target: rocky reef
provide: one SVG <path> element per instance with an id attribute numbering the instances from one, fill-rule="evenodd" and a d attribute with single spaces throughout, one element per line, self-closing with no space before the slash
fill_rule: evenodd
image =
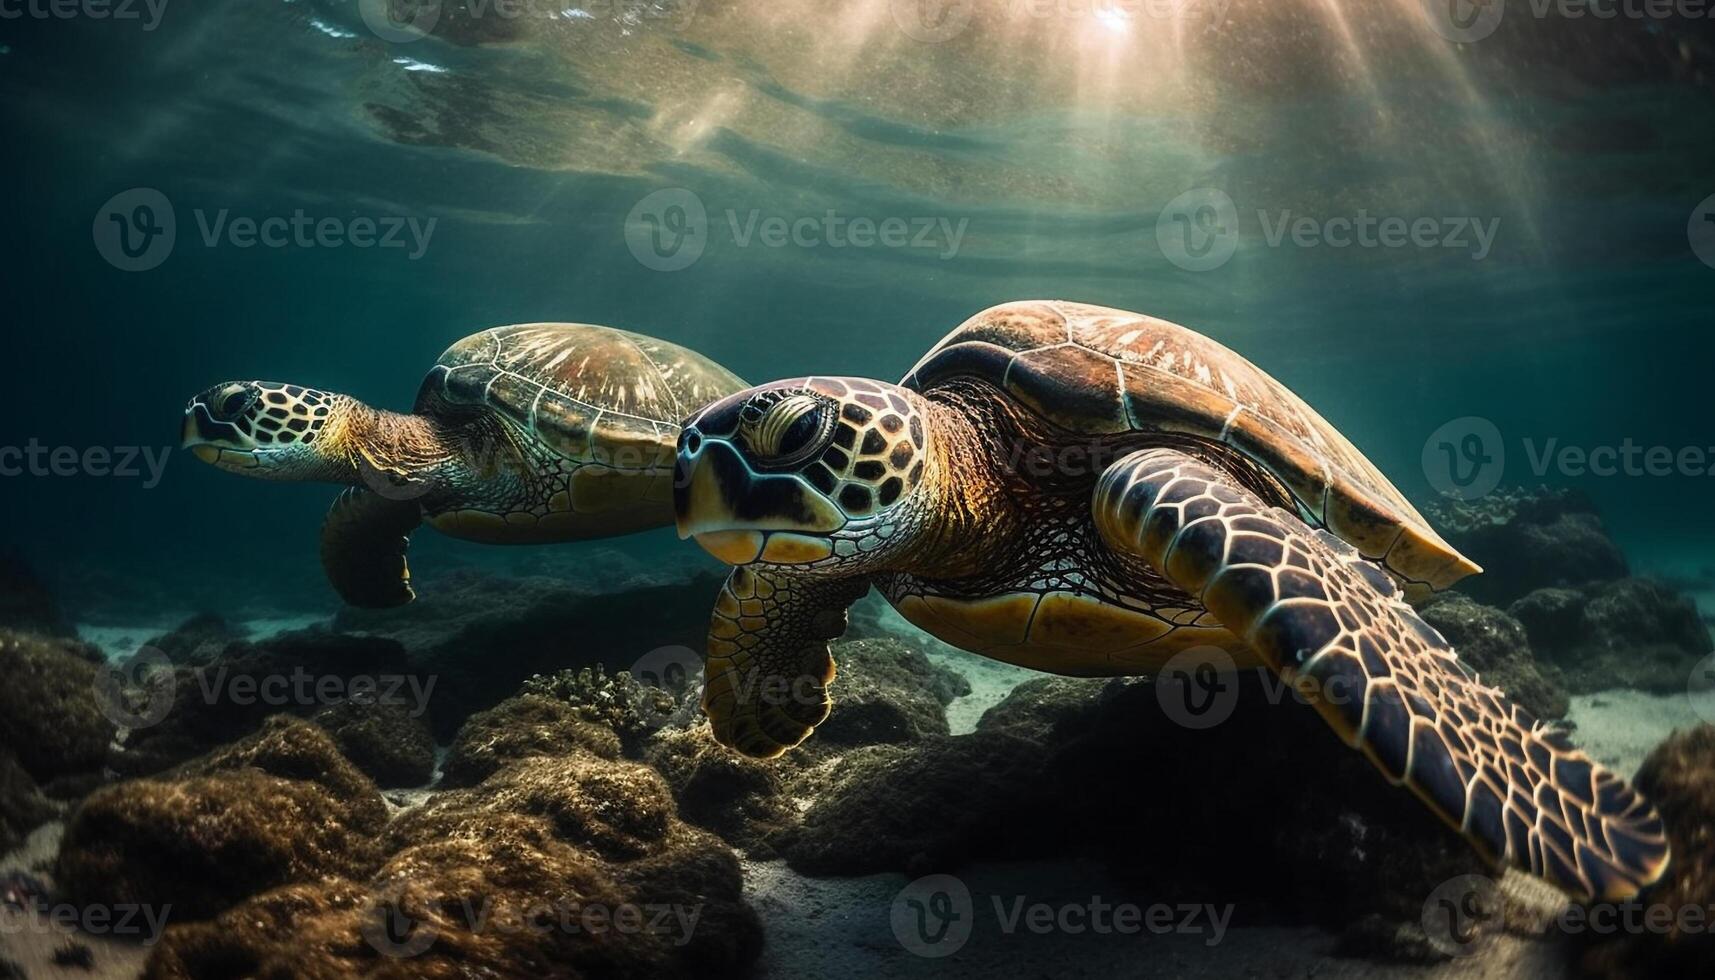
<path id="1" fill-rule="evenodd" d="M 746 867 L 809 880 L 978 873 L 1005 867 L 1097 868 L 1124 895 L 1233 907 L 1233 925 L 1313 929 L 1336 955 L 1412 964 L 1471 954 L 1426 929 L 1425 905 L 1451 882 L 1497 880 L 1475 932 L 1559 944 L 1589 977 L 1704 976 L 1715 962 L 1706 934 L 1689 929 L 1567 937 L 1553 930 L 1553 901 L 1521 894 L 1408 793 L 1389 785 L 1286 687 L 1255 671 L 1220 678 L 1219 717 L 1187 724 L 1172 684 L 1037 676 L 1011 687 L 975 692 L 965 662 L 873 615 L 835 644 L 834 711 L 808 742 L 775 760 L 748 759 L 716 743 L 698 710 L 690 649 L 703 626 L 710 583 L 643 582 L 637 607 L 584 589 L 452 572 L 419 610 L 341 616 L 332 626 L 265 636 L 205 614 L 150 640 L 147 656 L 110 664 L 92 647 L 44 625 L 0 633 L 0 853 L 16 847 L 42 825 L 64 821 L 56 853 L 32 867 L 31 889 L 78 909 L 138 905 L 172 911 L 143 968 L 145 977 L 746 976 L 761 955 L 765 922 L 746 890 Z M 1459 532 L 1522 553 L 1496 591 L 1442 594 L 1421 609 L 1471 665 L 1542 719 L 1564 718 L 1577 695 L 1622 686 L 1679 694 L 1711 642 L 1693 604 L 1665 583 L 1631 576 L 1592 514 L 1571 498 L 1514 496 L 1466 518 Z M 1644 900 L 1678 906 L 1714 904 L 1715 726 L 1678 733 L 1651 754 L 1637 781 L 1661 806 L 1677 855 L 1671 876 Z M 653 650 L 635 652 L 635 636 L 591 624 L 647 616 Z M 307 684 L 269 698 L 269 684 Z M 764 906 L 769 923 L 794 910 Z"/>

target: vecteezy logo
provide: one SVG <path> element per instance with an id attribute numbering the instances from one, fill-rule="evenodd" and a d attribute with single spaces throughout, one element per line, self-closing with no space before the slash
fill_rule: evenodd
<path id="1" fill-rule="evenodd" d="M 696 691 L 700 696 L 704 683 L 703 664 L 702 657 L 689 647 L 678 645 L 657 648 L 640 657 L 631 667 L 629 673 L 640 684 L 657 689 L 668 696 L 655 703 L 645 701 L 636 708 L 645 724 L 652 728 L 664 727 L 674 717 L 687 692 Z"/>
<path id="2" fill-rule="evenodd" d="M 1425 901 L 1422 912 L 1421 924 L 1431 945 L 1444 954 L 1457 957 L 1468 956 L 1478 951 L 1491 934 L 1487 926 L 1501 915 L 1498 887 L 1493 880 L 1482 875 L 1471 874 L 1457 877 L 1438 886 Z"/>
<path id="3" fill-rule="evenodd" d="M 697 262 L 706 247 L 708 235 L 708 215 L 702 200 L 691 191 L 681 188 L 671 188 L 648 194 L 632 208 L 626 219 L 625 236 L 628 247 L 636 259 L 646 267 L 656 271 L 669 272 L 685 269 Z"/>
<path id="4" fill-rule="evenodd" d="M 123 271 L 132 272 L 148 271 L 162 264 L 172 252 L 176 238 L 176 215 L 172 205 L 165 195 L 153 188 L 135 188 L 120 193 L 109 199 L 97 212 L 92 227 L 93 240 L 98 251 L 109 264 Z"/>
<path id="5" fill-rule="evenodd" d="M 1494 33 L 1504 16 L 1505 0 L 1420 0 L 1425 18 L 1432 29 L 1447 40 L 1462 43 L 1476 42 Z"/>
<path id="6" fill-rule="evenodd" d="M 905 949 L 925 958 L 939 958 L 954 954 L 969 940 L 973 927 L 974 907 L 970 891 L 959 878 L 942 874 L 919 878 L 905 886 L 894 898 L 890 910 L 891 925 L 896 938 Z"/>
<path id="7" fill-rule="evenodd" d="M 1452 420 L 1439 427 L 1425 442 L 1421 456 L 1423 471 L 1430 484 L 1438 493 L 1466 501 L 1478 499 L 1492 492 L 1499 484 L 1505 470 L 1505 447 L 1499 429 L 1487 418 L 1469 416 Z"/>
<path id="8" fill-rule="evenodd" d="M 438 931 L 432 922 L 416 920 L 403 907 L 402 888 L 392 887 L 371 896 L 363 905 L 358 931 L 376 951 L 390 958 L 411 958 L 426 952 L 438 939 Z"/>
<path id="9" fill-rule="evenodd" d="M 1175 723 L 1193 730 L 1213 728 L 1231 717 L 1240 695 L 1236 663 L 1226 651 L 1214 646 L 1200 645 L 1186 649 L 1168 660 L 1154 678 L 1154 687 L 1162 710 Z"/>
<path id="10" fill-rule="evenodd" d="M 1694 211 L 1688 225 L 1688 236 L 1692 250 L 1703 263 L 1711 268 L 1715 268 L 1715 194 L 1702 201 Z"/>
<path id="11" fill-rule="evenodd" d="M 908 37 L 927 43 L 941 43 L 952 39 L 965 31 L 972 20 L 975 10 L 975 0 L 891 0 L 892 15 L 900 28 Z"/>
<path id="12" fill-rule="evenodd" d="M 441 16 L 443 0 L 358 0 L 359 13 L 371 31 L 383 40 L 396 43 L 405 43 L 418 40 L 430 34 Z"/>
<path id="13" fill-rule="evenodd" d="M 1220 267 L 1232 258 L 1238 243 L 1237 208 L 1232 198 L 1223 191 L 1213 188 L 1196 188 L 1178 195 L 1160 212 L 1156 226 L 1157 241 L 1163 253 L 1175 266 L 1193 272 L 1209 271 Z"/>
<path id="14" fill-rule="evenodd" d="M 103 716 L 119 728 L 138 730 L 154 726 L 166 718 L 175 705 L 177 681 L 170 658 L 160 650 L 146 646 L 120 662 L 107 665 L 97 671 L 93 687 L 97 705 Z"/>

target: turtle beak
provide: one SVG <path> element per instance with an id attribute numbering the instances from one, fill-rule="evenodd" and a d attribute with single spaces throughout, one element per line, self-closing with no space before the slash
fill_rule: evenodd
<path id="1" fill-rule="evenodd" d="M 246 469 L 257 465 L 252 453 L 242 448 L 247 442 L 237 428 L 230 424 L 216 419 L 203 399 L 199 397 L 190 401 L 185 408 L 181 429 L 181 447 L 190 450 L 200 461 L 229 468 Z"/>
<path id="2" fill-rule="evenodd" d="M 808 557 L 825 556 L 826 548 L 807 546 L 803 534 L 774 532 L 830 532 L 844 525 L 845 519 L 832 504 L 791 474 L 754 474 L 736 449 L 727 439 L 708 438 L 691 426 L 681 436 L 675 464 L 674 501 L 677 532 L 680 538 L 694 538 L 705 550 L 728 565 L 744 565 L 761 559 L 782 560 L 795 542 Z"/>

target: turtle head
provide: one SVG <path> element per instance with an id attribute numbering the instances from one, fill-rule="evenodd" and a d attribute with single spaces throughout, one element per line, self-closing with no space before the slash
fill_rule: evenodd
<path id="1" fill-rule="evenodd" d="M 223 470 L 266 479 L 295 480 L 340 479 L 345 465 L 339 452 L 330 450 L 328 445 L 354 399 L 296 385 L 254 381 L 236 381 L 217 385 L 191 399 L 185 408 L 181 444 L 200 459 Z"/>
<path id="2" fill-rule="evenodd" d="M 913 391 L 864 379 L 819 377 L 787 380 L 745 390 L 709 406 L 687 422 L 678 440 L 674 497 L 679 536 L 693 537 L 710 553 L 732 565 L 787 565 L 848 571 L 874 567 L 910 535 L 901 532 L 914 525 L 929 452 L 926 404 Z"/>

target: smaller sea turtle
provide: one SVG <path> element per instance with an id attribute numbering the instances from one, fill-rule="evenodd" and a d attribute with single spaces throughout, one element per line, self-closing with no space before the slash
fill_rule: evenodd
<path id="1" fill-rule="evenodd" d="M 443 353 L 420 387 L 411 415 L 373 408 L 352 397 L 292 384 L 240 380 L 217 385 L 192 399 L 184 412 L 183 445 L 208 464 L 250 477 L 345 484 L 322 529 L 321 555 L 329 580 L 348 604 L 379 608 L 404 604 L 413 598 L 405 556 L 409 534 L 422 522 L 454 537 L 489 543 L 544 543 L 624 534 L 670 523 L 673 452 L 681 420 L 700 406 L 745 387 L 738 377 L 694 351 L 635 333 L 588 324 L 538 323 L 492 328 L 465 338 Z"/>
<path id="2" fill-rule="evenodd" d="M 1661 876 L 1670 855 L 1662 821 L 1647 799 L 1478 678 L 1407 602 L 1404 588 L 1438 590 L 1479 569 L 1437 535 L 1396 488 L 1338 431 L 1283 385 L 1232 351 L 1181 326 L 1138 314 L 1072 303 L 1024 301 L 984 311 L 948 335 L 897 385 L 859 378 L 809 377 L 777 382 L 730 395 L 689 419 L 680 440 L 675 487 L 679 530 L 734 567 L 710 620 L 704 701 L 716 738 L 750 755 L 775 756 L 803 740 L 827 716 L 834 671 L 828 640 L 844 631 L 847 608 L 874 586 L 913 624 L 965 650 L 1036 669 L 1074 675 L 1149 675 L 1200 647 L 1224 650 L 1228 667 L 1259 663 L 1296 685 L 1345 743 L 1365 753 L 1393 783 L 1407 787 L 1493 861 L 1521 866 L 1580 895 L 1623 900 Z"/>

